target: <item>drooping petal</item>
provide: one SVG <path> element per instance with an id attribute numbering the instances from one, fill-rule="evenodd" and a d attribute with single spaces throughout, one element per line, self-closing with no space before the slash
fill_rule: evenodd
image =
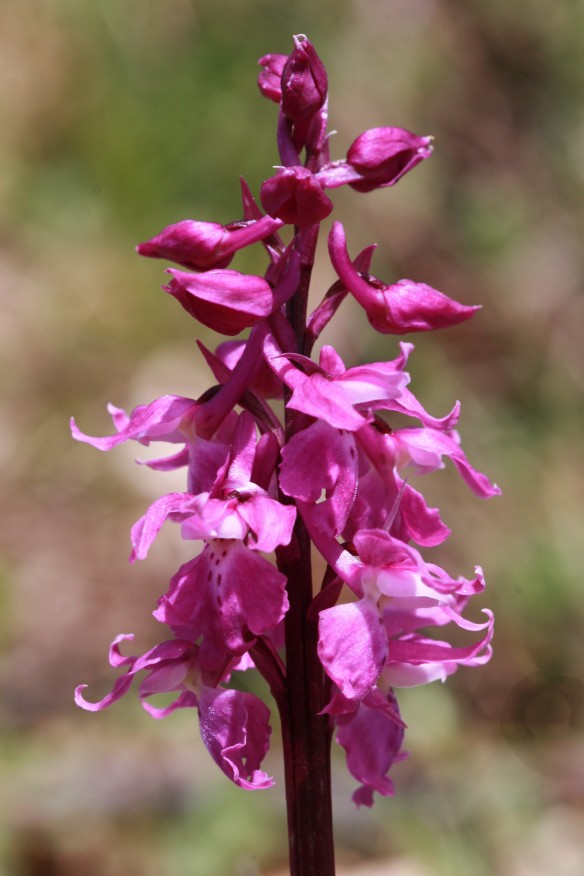
<path id="1" fill-rule="evenodd" d="M 439 509 L 429 507 L 421 493 L 417 491 L 409 484 L 405 484 L 398 512 L 410 538 L 421 546 L 435 546 L 444 542 L 451 535 L 451 530 L 443 522 L 440 515 Z"/>
<path id="2" fill-rule="evenodd" d="M 432 546 L 441 543 L 450 535 L 450 531 L 441 520 L 438 509 L 428 507 L 423 496 L 399 477 L 396 470 L 397 456 L 396 442 L 392 439 L 396 432 L 388 434 L 370 426 L 366 426 L 357 433 L 357 440 L 371 467 L 360 477 L 357 502 L 360 524 L 357 528 L 362 529 L 385 528 L 394 536 L 405 542 L 411 539 L 424 546 Z"/>
<path id="3" fill-rule="evenodd" d="M 205 688 L 199 698 L 199 717 L 201 736 L 209 752 L 222 771 L 237 785 L 248 790 L 256 790 L 271 787 L 275 781 L 259 768 L 268 749 L 271 729 L 269 723 L 270 712 L 266 705 L 255 695 L 235 690 Z"/>
<path id="4" fill-rule="evenodd" d="M 474 666 L 486 664 L 491 656 L 491 644 L 494 628 L 494 618 L 491 611 L 484 610 L 488 617 L 486 622 L 476 626 L 482 629 L 487 628 L 487 632 L 477 643 L 464 647 L 453 647 L 448 642 L 425 638 L 416 634 L 400 639 L 391 639 L 388 659 L 382 673 L 384 682 L 392 686 L 414 686 L 428 683 L 437 680 L 443 681 L 457 669 L 459 665 Z M 391 615 L 385 615 L 385 619 L 391 626 Z"/>
<path id="5" fill-rule="evenodd" d="M 336 683 L 346 700 L 361 701 L 369 690 L 376 682 L 380 674 L 388 652 L 388 644 L 384 626 L 376 605 L 372 600 L 366 598 L 354 603 L 342 604 L 321 612 L 319 616 L 319 634 L 318 651 L 319 657 L 328 675 Z"/>
<path id="6" fill-rule="evenodd" d="M 353 777 L 362 784 L 351 797 L 357 806 L 372 806 L 374 791 L 383 796 L 393 796 L 395 792 L 394 784 L 387 775 L 393 763 L 403 758 L 400 752 L 404 734 L 403 725 L 395 721 L 383 709 L 371 708 L 361 702 L 357 711 L 339 726 L 336 737 L 337 742 L 345 749 L 348 768 Z M 388 696 L 397 711 L 397 703 L 391 692 Z"/>
<path id="7" fill-rule="evenodd" d="M 139 458 L 135 460 L 137 464 L 146 466 L 156 471 L 173 471 L 189 464 L 189 448 L 186 446 L 178 452 L 164 457 L 153 458 L 144 460 Z"/>
<path id="8" fill-rule="evenodd" d="M 391 410 L 420 420 L 424 426 L 440 430 L 450 431 L 458 422 L 460 411 L 460 404 L 457 400 L 450 413 L 441 418 L 437 418 L 430 415 L 412 393 L 405 386 L 397 397 L 371 403 L 371 408 L 377 410 Z"/>

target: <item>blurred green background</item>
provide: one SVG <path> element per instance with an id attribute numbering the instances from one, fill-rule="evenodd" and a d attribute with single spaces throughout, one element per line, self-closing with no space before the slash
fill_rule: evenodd
<path id="1" fill-rule="evenodd" d="M 355 810 L 342 756 L 333 761 L 339 873 L 464 876 L 575 876 L 584 872 L 584 601 L 582 597 L 583 414 L 584 4 L 581 0 L 333 0 L 287 3 L 268 0 L 0 0 L 0 317 L 2 493 L 0 655 L 0 873 L 12 876 L 251 876 L 286 872 L 285 819 L 277 719 L 268 767 L 280 782 L 275 790 L 248 795 L 229 785 L 204 752 L 192 711 L 152 722 L 132 697 L 97 717 L 74 709 L 73 685 L 86 680 L 94 698 L 112 685 L 106 650 L 116 633 L 134 631 L 145 650 L 159 633 L 149 614 L 185 552 L 173 530 L 163 533 L 147 563 L 128 567 L 129 527 L 156 496 L 181 482 L 133 465 L 136 448 L 123 447 L 105 456 L 69 439 L 70 415 L 91 435 L 108 432 L 107 400 L 128 408 L 172 391 L 196 397 L 209 383 L 193 339 L 209 339 L 160 289 L 164 264 L 137 258 L 132 248 L 171 222 L 187 217 L 225 222 L 241 216 L 237 176 L 243 174 L 255 192 L 278 159 L 275 144 L 276 108 L 256 91 L 257 57 L 290 50 L 292 33 L 308 34 L 329 71 L 334 158 L 364 129 L 389 123 L 436 136 L 435 155 L 396 186 L 365 196 L 337 190 L 335 214 L 347 227 L 350 250 L 378 241 L 373 270 L 387 281 L 409 276 L 484 309 L 470 324 L 417 339 L 412 365 L 413 387 L 430 410 L 442 415 L 457 397 L 464 403 L 460 429 L 469 458 L 503 487 L 504 497 L 483 504 L 449 471 L 427 478 L 425 489 L 455 533 L 433 556 L 454 574 L 470 574 L 475 563 L 483 564 L 489 588 L 483 602 L 498 613 L 495 656 L 487 668 L 461 671 L 447 683 L 401 693 L 411 757 L 394 769 L 397 798 L 378 801 L 372 812 Z M 357 308 L 348 303 L 329 335 L 349 363 L 395 356 L 395 340 L 376 337 Z M 240 270 L 263 271 L 262 253 L 257 246 L 234 262 Z M 324 254 L 314 284 L 322 293 L 332 279 Z"/>

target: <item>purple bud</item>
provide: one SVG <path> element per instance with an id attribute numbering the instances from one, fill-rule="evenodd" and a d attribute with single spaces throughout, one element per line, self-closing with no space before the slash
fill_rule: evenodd
<path id="1" fill-rule="evenodd" d="M 268 54 L 259 59 L 258 63 L 263 68 L 258 77 L 258 86 L 262 94 L 269 99 L 279 104 L 282 96 L 281 83 L 281 79 L 283 70 L 289 56 L 278 54 Z"/>
<path id="2" fill-rule="evenodd" d="M 275 176 L 264 181 L 260 191 L 260 200 L 267 213 L 287 223 L 303 228 L 320 222 L 330 214 L 333 208 L 332 202 L 324 192 L 319 182 L 309 170 L 300 166 L 281 169 Z"/>
<path id="3" fill-rule="evenodd" d="M 261 216 L 256 220 L 245 220 L 225 226 L 214 223 L 186 220 L 169 226 L 152 239 L 135 247 L 137 252 L 144 256 L 166 259 L 199 271 L 226 267 L 230 262 L 235 252 L 242 248 L 271 236 L 281 227 L 281 222 L 271 217 Z"/>
<path id="4" fill-rule="evenodd" d="M 229 234 L 221 224 L 199 221 L 183 220 L 164 229 L 157 235 L 148 241 L 138 245 L 135 250 L 142 256 L 166 259 L 196 270 L 205 270 L 211 268 L 222 268 L 227 266 L 231 260 L 233 253 L 223 257 L 219 251 Z"/>
<path id="5" fill-rule="evenodd" d="M 172 269 L 166 269 L 172 277 L 171 282 L 162 288 L 175 297 L 186 311 L 204 325 L 225 335 L 232 336 L 266 318 L 273 311 L 273 294 L 271 286 L 260 276 L 246 275 L 233 270 L 216 270 L 201 274 L 193 274 Z"/>
<path id="6" fill-rule="evenodd" d="M 392 127 L 381 127 L 367 130 L 352 143 L 347 154 L 347 163 L 362 176 L 362 181 L 350 182 L 351 187 L 358 191 L 367 192 L 376 188 L 393 185 L 407 172 L 432 153 L 432 138 L 427 136 L 422 137 L 403 129 Z"/>
<path id="7" fill-rule="evenodd" d="M 323 64 L 311 43 L 304 35 L 294 36 L 295 48 L 288 58 L 283 70 L 281 79 L 282 97 L 281 104 L 282 110 L 286 117 L 294 121 L 298 121 L 312 117 L 326 102 L 328 84 L 326 71 Z"/>

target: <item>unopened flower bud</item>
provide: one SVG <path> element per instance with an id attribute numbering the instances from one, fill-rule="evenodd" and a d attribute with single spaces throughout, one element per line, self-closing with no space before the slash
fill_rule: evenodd
<path id="1" fill-rule="evenodd" d="M 166 259 L 196 270 L 227 267 L 233 254 L 222 256 L 218 252 L 230 233 L 221 225 L 216 223 L 188 220 L 183 220 L 164 229 L 157 235 L 148 241 L 138 245 L 135 250 L 142 256 Z"/>
<path id="2" fill-rule="evenodd" d="M 268 216 L 263 216 L 256 220 L 246 220 L 225 226 L 208 222 L 185 220 L 169 226 L 150 240 L 137 246 L 136 250 L 140 255 L 168 260 L 199 271 L 224 268 L 229 264 L 235 252 L 242 248 L 266 238 L 278 230 L 282 223 Z"/>
<path id="3" fill-rule="evenodd" d="M 281 80 L 282 98 L 281 102 L 282 110 L 286 117 L 294 121 L 298 121 L 310 118 L 324 105 L 327 95 L 328 82 L 325 68 L 314 48 L 308 39 L 303 35 L 294 36 L 295 48 L 288 58 L 283 70 Z"/>
<path id="4" fill-rule="evenodd" d="M 358 191 L 365 192 L 381 187 L 393 185 L 407 172 L 432 153 L 432 138 L 427 136 L 418 136 L 406 130 L 394 127 L 381 127 L 367 130 L 352 143 L 347 154 L 347 163 L 362 176 L 362 181 L 350 182 L 351 186 Z"/>
<path id="5" fill-rule="evenodd" d="M 260 191 L 261 203 L 268 214 L 288 223 L 302 228 L 323 221 L 331 212 L 334 206 L 315 177 L 309 170 L 300 166 L 281 169 L 275 176 L 264 181 Z"/>

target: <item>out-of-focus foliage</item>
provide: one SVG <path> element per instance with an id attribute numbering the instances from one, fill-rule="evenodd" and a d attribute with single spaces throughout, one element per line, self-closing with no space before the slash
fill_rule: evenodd
<path id="1" fill-rule="evenodd" d="M 126 566 L 129 526 L 161 489 L 161 475 L 133 465 L 131 447 L 105 456 L 70 441 L 67 424 L 70 414 L 92 435 L 107 432 L 106 400 L 129 407 L 169 391 L 196 397 L 209 381 L 194 343 L 196 328 L 161 290 L 163 264 L 137 259 L 132 246 L 181 217 L 225 221 L 239 217 L 238 175 L 243 174 L 255 191 L 278 159 L 274 141 L 275 107 L 260 98 L 255 83 L 255 60 L 267 51 L 288 52 L 292 33 L 307 32 L 328 66 L 336 157 L 364 128 L 392 123 L 437 137 L 434 156 L 394 188 L 364 196 L 335 191 L 353 251 L 375 240 L 380 244 L 373 270 L 388 281 L 410 276 L 484 309 L 472 322 L 433 338 L 417 337 L 412 376 L 427 407 L 442 414 L 456 396 L 463 401 L 462 434 L 469 457 L 505 489 L 502 499 L 479 504 L 450 473 L 433 477 L 435 496 L 455 534 L 440 551 L 451 569 L 466 575 L 479 560 L 490 584 L 484 601 L 498 612 L 495 656 L 489 666 L 401 696 L 413 756 L 394 771 L 399 796 L 364 814 L 353 809 L 343 767 L 339 763 L 335 802 L 340 857 L 358 869 L 362 858 L 380 857 L 382 873 L 563 876 L 584 872 L 581 841 L 584 794 L 584 672 L 582 574 L 584 327 L 582 235 L 584 230 L 584 3 L 580 0 L 330 0 L 284 4 L 273 0 L 4 0 L 0 5 L 0 353 L 2 381 L 0 447 L 3 501 L 0 570 L 0 730 L 0 872 L 20 876 L 51 874 L 198 876 L 267 873 L 286 861 L 283 789 L 248 796 L 215 775 L 189 714 L 153 723 L 132 700 L 94 717 L 74 710 L 71 689 L 86 680 L 96 696 L 112 682 L 104 654 L 116 633 L 134 631 L 147 648 L 157 631 L 145 617 L 177 565 L 178 542 L 169 528 L 146 565 Z M 334 337 L 348 362 L 394 355 L 391 340 L 375 338 L 362 315 L 349 304 Z M 238 257 L 241 270 L 262 270 L 258 247 Z M 276 749 L 271 769 L 282 776 Z M 315 282 L 329 285 L 324 267 Z"/>

